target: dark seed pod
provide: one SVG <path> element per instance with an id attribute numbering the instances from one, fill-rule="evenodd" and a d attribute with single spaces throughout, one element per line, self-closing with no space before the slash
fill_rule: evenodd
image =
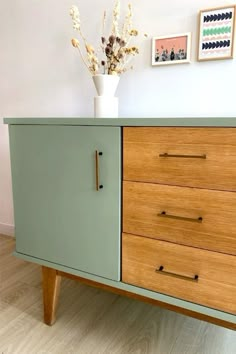
<path id="1" fill-rule="evenodd" d="M 110 47 L 108 45 L 105 49 L 105 51 L 106 55 L 110 55 L 112 51 Z"/>
<path id="2" fill-rule="evenodd" d="M 109 41 L 112 45 L 114 43 L 116 38 L 114 38 L 116 37 L 112 35 L 109 37 Z"/>
<path id="3" fill-rule="evenodd" d="M 126 45 L 126 42 L 123 40 L 120 41 L 120 46 L 123 47 Z"/>

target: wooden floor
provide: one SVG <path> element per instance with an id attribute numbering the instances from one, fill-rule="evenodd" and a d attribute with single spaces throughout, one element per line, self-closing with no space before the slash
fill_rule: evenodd
<path id="1" fill-rule="evenodd" d="M 131 353 L 142 354 L 146 353 L 161 354 L 236 354 L 236 332 L 219 327 L 143 303 L 86 286 L 68 279 L 63 279 L 56 325 L 49 327 L 42 322 L 41 274 L 39 266 L 19 260 L 11 255 L 14 245 L 14 239 L 0 235 L 0 354 L 49 354 L 53 353 L 64 354 L 96 354 Z"/>

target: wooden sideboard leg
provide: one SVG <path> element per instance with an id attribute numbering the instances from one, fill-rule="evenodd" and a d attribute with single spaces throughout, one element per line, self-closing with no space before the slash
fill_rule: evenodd
<path id="1" fill-rule="evenodd" d="M 55 322 L 56 318 L 56 313 L 59 296 L 60 291 L 61 277 L 55 269 L 50 268 L 43 266 L 42 267 L 42 280 L 43 292 L 44 314 L 44 320 L 45 324 L 50 325 L 51 325 Z"/>

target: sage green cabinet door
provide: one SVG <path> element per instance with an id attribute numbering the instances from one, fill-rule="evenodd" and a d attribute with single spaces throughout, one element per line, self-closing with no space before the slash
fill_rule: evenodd
<path id="1" fill-rule="evenodd" d="M 16 251 L 20 253 L 111 279 L 120 280 L 120 191 L 121 179 L 120 172 L 121 156 L 120 127 L 67 126 L 19 125 L 11 125 L 10 130 L 10 144 L 12 168 L 14 205 L 16 233 Z M 96 191 L 96 175 L 103 188 Z M 103 153 L 96 162 L 95 155 L 96 150 Z"/>

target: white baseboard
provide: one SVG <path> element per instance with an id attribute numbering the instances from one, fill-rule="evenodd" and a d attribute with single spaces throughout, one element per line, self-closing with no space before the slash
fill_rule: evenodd
<path id="1" fill-rule="evenodd" d="M 0 234 L 6 235 L 9 236 L 14 236 L 15 232 L 15 228 L 14 225 L 7 224 L 1 223 L 0 224 Z"/>

